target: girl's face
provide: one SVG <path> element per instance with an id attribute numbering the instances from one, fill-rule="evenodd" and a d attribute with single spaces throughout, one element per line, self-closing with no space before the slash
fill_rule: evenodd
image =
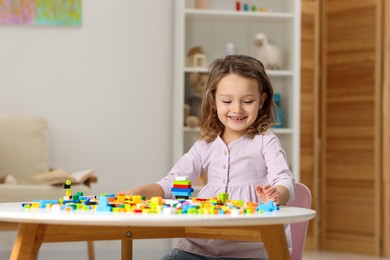
<path id="1" fill-rule="evenodd" d="M 222 134 L 222 138 L 227 144 L 243 135 L 248 127 L 252 125 L 256 119 L 259 111 L 266 97 L 266 94 L 260 95 L 258 87 L 257 81 L 239 76 L 235 74 L 230 74 L 221 79 L 217 86 L 215 98 L 215 101 L 218 118 L 225 127 L 224 131 Z"/>

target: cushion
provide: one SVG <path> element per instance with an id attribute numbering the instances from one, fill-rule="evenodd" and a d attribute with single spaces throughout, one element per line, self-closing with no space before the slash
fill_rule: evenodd
<path id="1" fill-rule="evenodd" d="M 35 183 L 32 178 L 32 175 L 43 172 L 48 171 L 48 132 L 46 119 L 39 116 L 10 116 L 0 115 L 0 172 L 6 174 L 14 176 L 18 184 L 30 184 Z"/>
<path id="2" fill-rule="evenodd" d="M 95 182 L 96 177 L 94 174 L 93 170 L 85 170 L 74 172 L 68 172 L 62 169 L 55 169 L 48 172 L 40 173 L 33 176 L 33 178 L 36 182 L 41 184 L 56 185 L 63 185 L 67 180 L 71 180 L 71 184 L 82 184 L 86 183 Z"/>

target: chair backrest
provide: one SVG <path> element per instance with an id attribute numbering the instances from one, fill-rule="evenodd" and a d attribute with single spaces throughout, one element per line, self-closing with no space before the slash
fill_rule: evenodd
<path id="1" fill-rule="evenodd" d="M 303 222 L 290 224 L 291 229 L 292 241 L 292 247 L 291 260 L 301 260 L 303 255 L 304 247 L 307 231 L 308 225 L 308 221 Z M 287 204 L 288 206 L 297 207 L 307 208 L 311 208 L 312 198 L 310 190 L 303 184 L 297 182 L 295 185 L 296 191 L 295 195 L 295 199 Z"/>

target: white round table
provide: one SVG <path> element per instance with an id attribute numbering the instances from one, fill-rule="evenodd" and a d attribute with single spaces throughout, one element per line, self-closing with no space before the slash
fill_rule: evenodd
<path id="1" fill-rule="evenodd" d="M 170 215 L 103 212 L 82 211 L 60 212 L 55 213 L 44 209 L 24 209 L 20 203 L 0 203 L 0 221 L 20 223 L 17 237 L 11 255 L 11 259 L 35 259 L 42 242 L 90 241 L 95 240 L 122 240 L 122 259 L 132 259 L 132 240 L 150 238 L 175 238 L 179 237 L 224 239 L 246 241 L 262 241 L 266 247 L 270 259 L 289 259 L 289 253 L 283 224 L 302 222 L 307 221 L 315 217 L 316 211 L 309 209 L 290 207 L 281 207 L 280 210 L 257 215 L 196 215 L 178 214 Z"/>

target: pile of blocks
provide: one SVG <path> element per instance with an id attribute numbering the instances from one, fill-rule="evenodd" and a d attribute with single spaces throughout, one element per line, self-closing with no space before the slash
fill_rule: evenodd
<path id="1" fill-rule="evenodd" d="M 271 201 L 265 204 L 254 202 L 245 202 L 242 200 L 229 200 L 228 193 L 221 193 L 218 197 L 208 198 L 190 198 L 193 191 L 190 180 L 186 179 L 180 179 L 175 181 L 172 191 L 175 195 L 175 199 L 164 199 L 160 197 L 154 197 L 147 199 L 143 196 L 138 195 L 110 194 L 105 193 L 98 196 L 85 196 L 79 192 L 71 196 L 71 186 L 69 181 L 63 186 L 66 190 L 66 195 L 58 200 L 37 200 L 21 204 L 26 209 L 45 209 L 52 212 L 71 211 L 115 212 L 145 214 L 162 214 L 166 215 L 171 214 L 230 214 L 234 215 L 247 214 L 258 214 L 279 210 L 279 206 L 277 206 Z"/>

